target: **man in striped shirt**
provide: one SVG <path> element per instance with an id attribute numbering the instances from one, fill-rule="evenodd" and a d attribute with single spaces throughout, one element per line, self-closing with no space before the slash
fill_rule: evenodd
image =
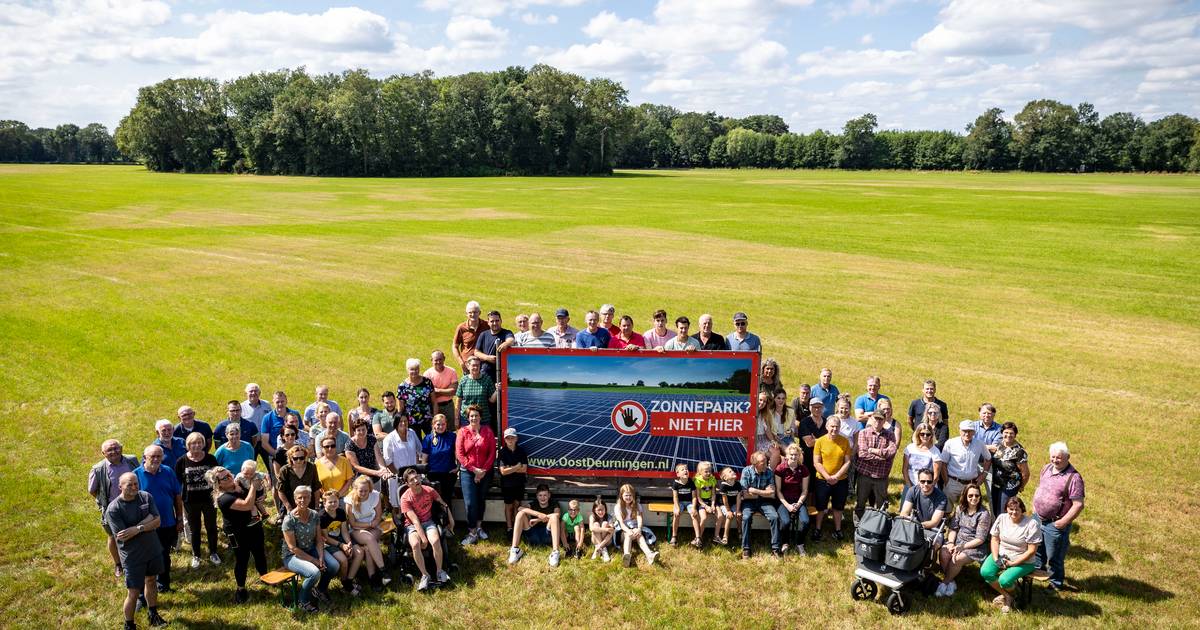
<path id="1" fill-rule="evenodd" d="M 535 312 L 528 317 L 529 330 L 517 334 L 515 346 L 520 347 L 547 348 L 552 348 L 556 347 L 556 339 L 554 335 L 542 328 L 543 322 L 542 316 L 539 313 Z"/>

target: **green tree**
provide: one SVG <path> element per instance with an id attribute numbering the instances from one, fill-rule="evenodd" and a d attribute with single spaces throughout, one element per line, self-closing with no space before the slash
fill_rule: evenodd
<path id="1" fill-rule="evenodd" d="M 709 149 L 706 161 L 711 167 L 721 167 L 730 165 L 727 160 L 727 135 L 721 135 L 713 139 L 709 145 Z"/>
<path id="2" fill-rule="evenodd" d="M 1026 171 L 1058 172 L 1078 170 L 1082 164 L 1083 157 L 1079 141 L 1079 113 L 1075 108 L 1053 100 L 1043 99 L 1029 102 L 1014 118 L 1013 145 L 1019 168 Z"/>
<path id="3" fill-rule="evenodd" d="M 787 124 L 780 116 L 772 114 L 759 114 L 749 116 L 745 118 L 730 121 L 731 129 L 740 127 L 758 132 L 777 136 L 788 133 L 789 129 Z"/>
<path id="4" fill-rule="evenodd" d="M 1012 142 L 1013 130 L 1012 125 L 1003 118 L 1003 110 L 998 108 L 990 108 L 965 128 L 968 133 L 964 141 L 963 159 L 965 168 L 975 170 L 1005 170 L 1012 167 Z"/>
<path id="5" fill-rule="evenodd" d="M 349 140 L 350 152 L 347 158 L 357 163 L 361 162 L 361 175 L 366 176 L 371 174 L 371 159 L 377 160 L 376 149 L 379 143 L 377 136 L 378 120 L 380 109 L 380 87 L 379 82 L 369 77 L 367 71 L 359 69 L 343 73 L 341 80 L 332 94 L 330 110 L 335 120 L 340 124 L 345 135 Z"/>
<path id="6" fill-rule="evenodd" d="M 687 112 L 674 119 L 671 124 L 671 136 L 679 152 L 679 165 L 686 167 L 698 167 L 710 164 L 711 145 L 716 137 L 723 133 L 720 121 L 714 113 Z M 717 153 L 724 154 L 723 149 Z"/>
<path id="7" fill-rule="evenodd" d="M 1173 114 L 1149 123 L 1141 137 L 1139 155 L 1143 171 L 1182 172 L 1187 168 L 1198 124 L 1196 119 L 1182 114 Z"/>
<path id="8" fill-rule="evenodd" d="M 387 173 L 394 174 L 431 174 L 430 165 L 434 159 L 431 123 L 432 113 L 437 97 L 437 89 L 431 71 L 418 74 L 393 76 L 385 80 L 381 86 L 380 137 L 382 159 Z M 502 136 L 507 132 L 498 129 L 498 135 Z"/>
<path id="9" fill-rule="evenodd" d="M 134 107 L 118 126 L 115 137 L 118 148 L 126 155 L 144 162 L 149 170 L 167 171 L 204 172 L 228 168 L 218 158 L 236 153 L 226 113 L 226 102 L 220 84 L 213 79 L 185 78 L 166 80 L 140 89 Z"/>
<path id="10" fill-rule="evenodd" d="M 844 127 L 841 142 L 836 153 L 836 160 L 839 167 L 853 169 L 866 169 L 871 167 L 874 159 L 876 148 L 876 137 L 875 130 L 878 125 L 876 116 L 870 112 L 862 116 L 847 121 Z"/>
<path id="11" fill-rule="evenodd" d="M 105 126 L 99 123 L 92 123 L 79 130 L 76 136 L 79 150 L 79 160 L 84 162 L 97 163 L 107 163 L 116 161 L 119 156 L 115 142 Z"/>
<path id="12" fill-rule="evenodd" d="M 1133 171 L 1139 163 L 1139 152 L 1138 141 L 1145 128 L 1145 124 L 1140 118 L 1129 112 L 1117 112 L 1104 118 L 1099 124 L 1096 140 L 1097 169 L 1103 171 Z"/>
<path id="13" fill-rule="evenodd" d="M 964 138 L 959 134 L 948 131 L 922 131 L 917 133 L 919 137 L 915 151 L 913 168 L 924 170 L 961 170 L 963 166 L 963 159 L 965 144 Z"/>
<path id="14" fill-rule="evenodd" d="M 303 67 L 292 71 L 284 70 L 251 74 L 225 83 L 223 87 L 228 108 L 229 123 L 239 154 L 234 166 L 234 170 L 267 173 L 279 172 L 273 160 L 276 153 L 276 138 L 272 135 L 270 127 L 276 97 L 291 82 L 304 73 Z"/>

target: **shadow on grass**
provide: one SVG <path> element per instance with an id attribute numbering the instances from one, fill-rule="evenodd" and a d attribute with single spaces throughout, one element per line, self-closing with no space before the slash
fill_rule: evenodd
<path id="1" fill-rule="evenodd" d="M 1114 558 L 1108 551 L 1102 550 L 1096 550 L 1084 547 L 1074 545 L 1070 547 L 1069 554 L 1072 558 L 1076 558 L 1091 562 L 1097 562 L 1097 563 L 1110 561 Z"/>
<path id="2" fill-rule="evenodd" d="M 184 628 L 200 630 L 250 630 L 261 627 L 256 625 L 233 623 L 226 621 L 206 621 L 192 622 L 186 619 L 175 618 L 171 618 L 170 622 L 172 628 Z"/>
<path id="3" fill-rule="evenodd" d="M 1070 581 L 1083 592 L 1090 593 L 1102 593 L 1107 595 L 1149 603 L 1159 602 L 1176 597 L 1174 593 L 1142 581 L 1116 575 L 1104 575 L 1085 578 L 1078 581 Z M 1067 601 L 1066 597 L 1061 600 Z"/>

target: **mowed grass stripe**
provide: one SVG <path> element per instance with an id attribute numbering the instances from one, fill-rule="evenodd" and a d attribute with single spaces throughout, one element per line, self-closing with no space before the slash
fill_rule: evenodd
<path id="1" fill-rule="evenodd" d="M 48 613 L 68 628 L 114 623 L 120 595 L 109 574 L 94 510 L 81 489 L 100 440 L 114 434 L 135 451 L 150 440 L 150 424 L 186 401 L 212 422 L 248 379 L 291 392 L 293 406 L 307 404 L 312 384 L 327 381 L 344 404 L 361 384 L 377 393 L 399 381 L 405 358 L 446 347 L 467 298 L 513 314 L 568 306 L 578 324 L 585 310 L 611 300 L 647 328 L 649 313 L 662 305 L 673 315 L 712 312 L 724 334 L 732 310 L 747 310 L 792 389 L 829 364 L 844 392 L 860 393 L 866 374 L 879 373 L 901 412 L 927 376 L 936 377 L 957 421 L 987 399 L 1020 425 L 1036 471 L 1045 461 L 1045 443 L 1066 436 L 1088 481 L 1089 499 L 1068 570 L 1089 592 L 1057 604 L 1039 595 L 1032 616 L 995 618 L 973 577 L 952 601 L 921 601 L 903 623 L 946 625 L 1190 625 L 1197 611 L 1186 590 L 1199 584 L 1196 552 L 1186 539 L 1200 510 L 1199 480 L 1185 442 L 1162 430 L 1194 422 L 1189 396 L 1200 351 L 1195 290 L 1200 179 L 1185 177 L 727 171 L 632 173 L 620 177 L 372 180 L 165 175 L 127 167 L 0 167 L 0 268 L 8 277 L 0 292 L 0 352 L 11 377 L 0 407 L 0 439 L 22 447 L 0 454 L 5 531 L 22 545 L 0 544 L 0 608 L 14 627 L 43 625 Z M 588 618 L 618 627 L 675 626 L 701 615 L 719 626 L 803 624 L 818 609 L 834 628 L 891 623 L 883 607 L 849 601 L 850 549 L 817 545 L 806 561 L 742 563 L 733 552 L 666 550 L 664 568 L 632 572 L 569 562 L 551 572 L 540 549 L 513 569 L 503 565 L 504 543 L 493 540 L 470 555 L 466 587 L 425 599 L 401 591 L 353 609 L 353 623 L 558 625 Z M 165 600 L 171 617 L 192 624 L 303 625 L 303 618 L 285 618 L 264 590 L 248 608 L 230 609 L 231 570 L 204 568 L 197 576 L 177 568 L 182 591 Z M 48 595 L 56 604 L 53 614 L 21 604 Z M 755 599 L 746 584 L 777 583 Z M 1159 567 L 1170 562 L 1173 580 L 1163 584 Z M 62 427 L 51 441 L 35 427 Z M 516 590 L 516 605 L 499 596 Z"/>

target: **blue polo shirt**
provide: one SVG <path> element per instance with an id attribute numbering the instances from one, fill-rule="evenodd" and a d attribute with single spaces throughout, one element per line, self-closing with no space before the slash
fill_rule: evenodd
<path id="1" fill-rule="evenodd" d="M 761 342 L 758 336 L 752 333 L 747 333 L 746 339 L 742 340 L 738 340 L 736 336 L 736 332 L 731 332 L 725 336 L 726 344 L 727 349 L 733 351 L 748 351 L 761 352 Z"/>
<path id="2" fill-rule="evenodd" d="M 586 328 L 577 332 L 574 348 L 598 348 L 603 349 L 607 348 L 611 338 L 609 331 L 603 328 L 598 328 L 595 333 L 589 332 Z"/>
<path id="3" fill-rule="evenodd" d="M 980 440 L 983 445 L 998 445 L 1002 438 L 1002 428 L 1001 424 L 993 421 L 991 427 L 985 429 L 982 421 L 976 421 L 972 424 L 975 429 L 975 439 Z"/>
<path id="4" fill-rule="evenodd" d="M 163 464 L 156 474 L 151 474 L 142 467 L 138 467 L 134 471 L 138 478 L 140 490 L 149 493 L 153 499 L 158 510 L 160 521 L 159 527 L 172 527 L 176 526 L 175 503 L 175 497 L 181 495 L 181 488 L 173 470 Z"/>
<path id="5" fill-rule="evenodd" d="M 277 447 L 277 440 L 285 423 L 287 414 L 295 414 L 300 420 L 300 429 L 304 428 L 303 416 L 297 411 L 288 407 L 282 417 L 273 409 L 263 416 L 261 427 L 261 433 L 266 436 L 267 443 L 273 447 Z"/>
<path id="6" fill-rule="evenodd" d="M 811 399 L 817 399 L 821 400 L 824 406 L 823 410 L 826 416 L 836 413 L 836 402 L 840 392 L 836 385 L 831 383 L 828 390 L 822 388 L 819 383 L 811 387 Z"/>
<path id="7" fill-rule="evenodd" d="M 863 394 L 856 398 L 854 405 L 854 409 L 860 409 L 869 414 L 875 411 L 879 400 L 890 399 L 889 397 L 883 394 L 879 394 L 877 399 L 872 399 L 869 394 Z"/>
<path id="8" fill-rule="evenodd" d="M 186 447 L 185 442 L 182 438 L 176 437 L 172 437 L 169 444 L 164 444 L 162 438 L 157 439 L 151 444 L 160 446 L 163 451 L 163 459 L 162 466 L 170 470 L 174 470 L 175 464 L 181 456 L 186 455 Z"/>
<path id="9" fill-rule="evenodd" d="M 439 435 L 433 433 L 428 434 L 423 438 L 422 449 L 428 458 L 427 463 L 429 472 L 442 473 L 454 471 L 456 464 L 455 456 L 456 440 L 456 433 L 447 431 Z M 435 435 L 438 439 L 436 445 L 432 442 Z"/>
<path id="10" fill-rule="evenodd" d="M 259 428 L 255 423 L 245 418 L 239 419 L 239 426 L 241 430 L 241 439 L 245 442 L 251 442 L 253 437 L 259 434 Z M 214 446 L 219 447 L 223 445 L 228 441 L 226 437 L 226 429 L 229 423 L 228 419 L 220 422 L 216 427 L 213 433 L 213 440 Z"/>

